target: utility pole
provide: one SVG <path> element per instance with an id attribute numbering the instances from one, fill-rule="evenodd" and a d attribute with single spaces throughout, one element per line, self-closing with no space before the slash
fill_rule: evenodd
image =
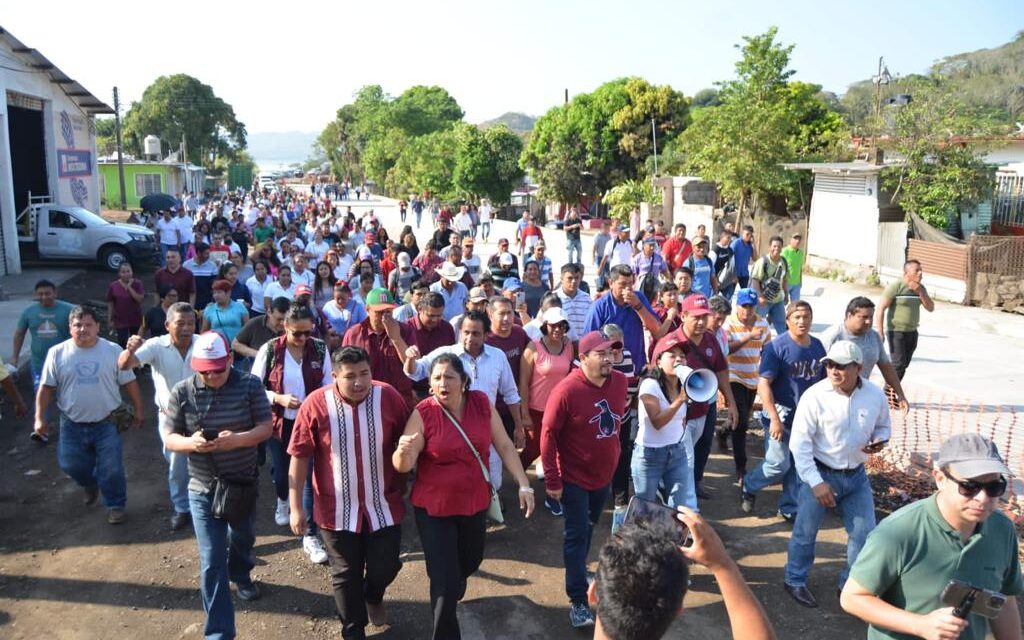
<path id="1" fill-rule="evenodd" d="M 120 107 L 118 89 L 115 85 L 113 89 L 113 95 L 115 115 L 115 132 L 117 156 L 120 197 L 120 210 L 126 210 L 126 197 L 122 139 L 120 115 Z"/>
<path id="2" fill-rule="evenodd" d="M 180 150 L 182 163 L 183 191 L 189 191 L 189 180 L 188 163 L 186 153 L 186 142 L 185 135 L 183 132 L 182 137 Z"/>
<path id="3" fill-rule="evenodd" d="M 657 147 L 656 128 L 655 121 L 652 117 L 651 123 L 652 127 L 652 136 L 654 156 L 654 172 L 656 178 L 658 175 L 658 166 Z"/>

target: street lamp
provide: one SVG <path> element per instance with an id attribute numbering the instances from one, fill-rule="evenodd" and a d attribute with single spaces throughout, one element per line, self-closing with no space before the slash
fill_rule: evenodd
<path id="1" fill-rule="evenodd" d="M 878 68 L 877 74 L 873 77 L 873 81 L 876 86 L 875 107 L 875 112 L 876 118 L 880 117 L 880 108 L 881 104 L 880 95 L 882 85 L 889 85 L 892 81 L 892 76 L 884 62 L 884 57 L 879 57 Z"/>

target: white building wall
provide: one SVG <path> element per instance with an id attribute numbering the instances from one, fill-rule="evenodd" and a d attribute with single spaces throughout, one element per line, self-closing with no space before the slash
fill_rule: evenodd
<path id="1" fill-rule="evenodd" d="M 73 100 L 65 95 L 57 84 L 51 82 L 47 74 L 26 65 L 5 45 L 0 45 L 0 52 L 4 52 L 5 66 L 13 69 L 0 69 L 0 182 L 0 198 L 7 273 L 20 273 L 21 269 L 16 230 L 14 225 L 17 214 L 14 198 L 10 143 L 8 134 L 7 91 L 24 94 L 42 100 L 44 104 L 44 144 L 50 193 L 58 204 L 81 206 L 98 213 L 100 209 L 99 179 L 95 151 L 95 131 L 90 117 L 80 110 Z"/>
<path id="2" fill-rule="evenodd" d="M 808 231 L 807 245 L 809 254 L 828 260 L 840 260 L 851 265 L 876 266 L 878 256 L 878 210 L 877 197 L 872 190 L 871 194 L 856 195 L 816 191 L 813 196 Z"/>

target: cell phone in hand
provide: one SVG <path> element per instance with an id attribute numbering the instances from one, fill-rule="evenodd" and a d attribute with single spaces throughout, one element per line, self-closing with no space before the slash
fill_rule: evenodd
<path id="1" fill-rule="evenodd" d="M 998 617 L 1007 599 L 1003 594 L 974 586 L 962 581 L 953 579 L 947 584 L 941 595 L 941 600 L 944 605 L 954 607 L 954 616 L 965 620 L 968 614 L 973 613 L 989 619 L 994 619 Z"/>
<path id="2" fill-rule="evenodd" d="M 217 429 L 213 428 L 202 428 L 202 434 L 205 440 L 210 441 L 217 439 L 219 433 Z"/>
<path id="3" fill-rule="evenodd" d="M 890 440 L 886 439 L 868 443 L 864 448 L 867 451 L 873 453 L 880 451 L 888 442 Z"/>
<path id="4" fill-rule="evenodd" d="M 689 546 L 693 539 L 687 526 L 677 518 L 678 511 L 657 501 L 647 500 L 633 495 L 628 504 L 623 524 L 644 522 L 659 522 L 666 525 L 665 529 L 676 532 L 672 537 L 672 542 L 678 546 Z"/>

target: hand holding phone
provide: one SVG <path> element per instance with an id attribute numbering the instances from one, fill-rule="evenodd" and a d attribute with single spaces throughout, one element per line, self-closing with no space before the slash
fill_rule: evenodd
<path id="1" fill-rule="evenodd" d="M 219 432 L 216 428 L 202 428 L 202 434 L 205 440 L 210 441 L 216 440 L 218 436 Z"/>
<path id="2" fill-rule="evenodd" d="M 880 451 L 885 447 L 889 440 L 885 439 L 886 440 L 880 440 L 868 443 L 862 450 L 865 453 L 872 454 L 876 453 Z"/>
<path id="3" fill-rule="evenodd" d="M 665 525 L 665 530 L 675 532 L 671 539 L 673 543 L 681 547 L 688 546 L 692 540 L 688 526 L 677 518 L 678 510 L 658 502 L 644 499 L 634 495 L 629 501 L 624 519 L 624 524 L 642 522 L 640 521 L 655 522 Z"/>

